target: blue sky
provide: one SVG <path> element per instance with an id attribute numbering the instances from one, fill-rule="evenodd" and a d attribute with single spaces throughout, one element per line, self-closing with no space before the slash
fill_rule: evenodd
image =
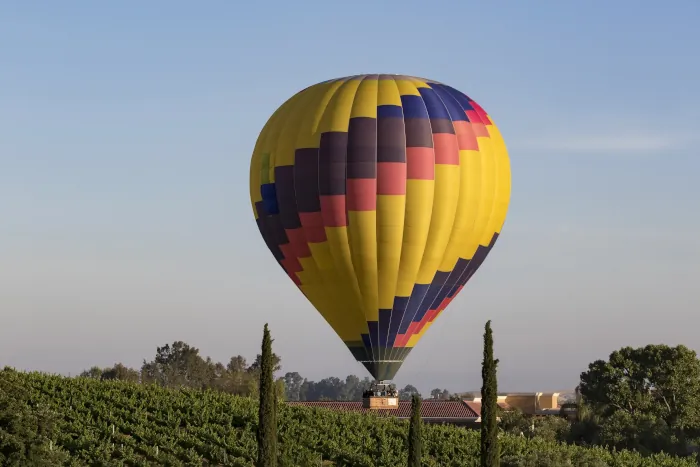
<path id="1" fill-rule="evenodd" d="M 513 171 L 513 202 L 499 243 L 472 281 L 418 344 L 397 377 L 397 384 L 413 383 L 426 392 L 437 386 L 457 390 L 478 388 L 483 322 L 493 319 L 502 390 L 548 390 L 571 388 L 588 363 L 624 345 L 685 344 L 700 351 L 697 281 L 700 277 L 699 142 L 700 2 L 679 0 L 665 5 L 652 1 L 525 2 L 345 2 L 252 2 L 208 1 L 43 2 L 24 0 L 0 4 L 0 313 L 0 365 L 67 373 L 120 361 L 136 367 L 160 345 L 181 338 L 219 361 L 239 353 L 255 357 L 264 323 L 269 322 L 285 369 L 313 378 L 366 373 L 274 262 L 254 225 L 248 197 L 248 165 L 257 134 L 276 107 L 301 88 L 329 78 L 368 72 L 418 75 L 448 83 L 475 98 L 491 115 L 507 140 Z"/>

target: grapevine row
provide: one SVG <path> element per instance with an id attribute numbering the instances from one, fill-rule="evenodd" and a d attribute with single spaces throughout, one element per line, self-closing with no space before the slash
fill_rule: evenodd
<path id="1" fill-rule="evenodd" d="M 10 387 L 33 410 L 42 410 L 54 415 L 57 427 L 43 443 L 51 451 L 66 453 L 64 465 L 145 466 L 149 465 L 253 467 L 257 449 L 255 434 L 257 422 L 257 405 L 255 400 L 212 391 L 171 390 L 152 385 L 141 385 L 116 381 L 97 381 L 84 378 L 71 378 L 5 369 L 0 372 L 0 390 Z M 407 422 L 368 415 L 341 413 L 302 407 L 287 407 L 282 404 L 280 408 L 279 434 L 282 466 L 317 466 L 390 467 L 406 464 Z M 572 465 L 604 465 L 634 467 L 680 467 L 695 465 L 692 461 L 662 455 L 645 458 L 630 452 L 612 453 L 601 448 L 585 448 L 503 435 L 501 444 L 504 458 L 529 459 L 536 465 L 543 454 L 569 460 Z M 467 466 L 478 465 L 479 432 L 456 427 L 427 425 L 424 429 L 424 466 Z M 0 425 L 0 440 L 11 437 Z"/>

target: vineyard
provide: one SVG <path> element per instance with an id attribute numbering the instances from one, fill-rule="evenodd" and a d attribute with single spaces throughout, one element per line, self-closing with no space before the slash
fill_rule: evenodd
<path id="1" fill-rule="evenodd" d="M 7 368 L 0 372 L 0 466 L 42 465 L 49 466 L 253 466 L 257 448 L 255 434 L 257 419 L 257 406 L 255 400 L 212 391 L 170 390 L 156 386 L 19 372 Z M 319 466 L 396 467 L 406 464 L 407 422 L 364 415 L 281 405 L 279 426 L 280 466 L 308 467 Z M 645 458 L 629 452 L 612 453 L 602 449 L 569 446 L 505 435 L 501 439 L 502 465 L 506 467 L 586 466 L 655 467 L 697 466 L 696 462 L 663 455 Z M 434 467 L 478 466 L 479 432 L 460 428 L 428 425 L 424 427 L 424 465 Z"/>

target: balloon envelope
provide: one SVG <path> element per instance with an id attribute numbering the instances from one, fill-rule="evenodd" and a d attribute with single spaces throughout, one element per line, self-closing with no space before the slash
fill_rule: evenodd
<path id="1" fill-rule="evenodd" d="M 250 194 L 255 218 L 264 241 L 282 268 L 375 379 L 391 380 L 416 343 L 477 270 L 493 246 L 504 223 L 510 198 L 511 182 L 510 165 L 505 143 L 489 115 L 475 101 L 450 86 L 422 78 L 394 75 L 360 75 L 326 81 L 307 88 L 290 98 L 271 116 L 258 137 L 250 166 Z"/>

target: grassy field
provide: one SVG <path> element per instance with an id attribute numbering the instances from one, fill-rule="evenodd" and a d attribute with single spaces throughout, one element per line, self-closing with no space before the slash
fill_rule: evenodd
<path id="1" fill-rule="evenodd" d="M 95 380 L 19 372 L 6 368 L 0 372 L 0 465 L 17 466 L 43 465 L 102 466 L 238 466 L 252 467 L 256 454 L 255 430 L 257 421 L 257 405 L 255 400 L 210 391 L 172 390 L 115 381 L 100 382 Z M 307 467 L 318 466 L 393 467 L 406 465 L 407 422 L 359 414 L 337 413 L 321 409 L 281 406 L 279 431 L 281 466 Z M 693 460 L 661 456 L 643 458 L 630 452 L 611 453 L 599 448 L 582 448 L 504 435 L 501 439 L 503 467 L 587 466 L 664 467 L 697 466 Z M 426 425 L 424 429 L 424 467 L 478 466 L 479 432 L 455 427 Z"/>

